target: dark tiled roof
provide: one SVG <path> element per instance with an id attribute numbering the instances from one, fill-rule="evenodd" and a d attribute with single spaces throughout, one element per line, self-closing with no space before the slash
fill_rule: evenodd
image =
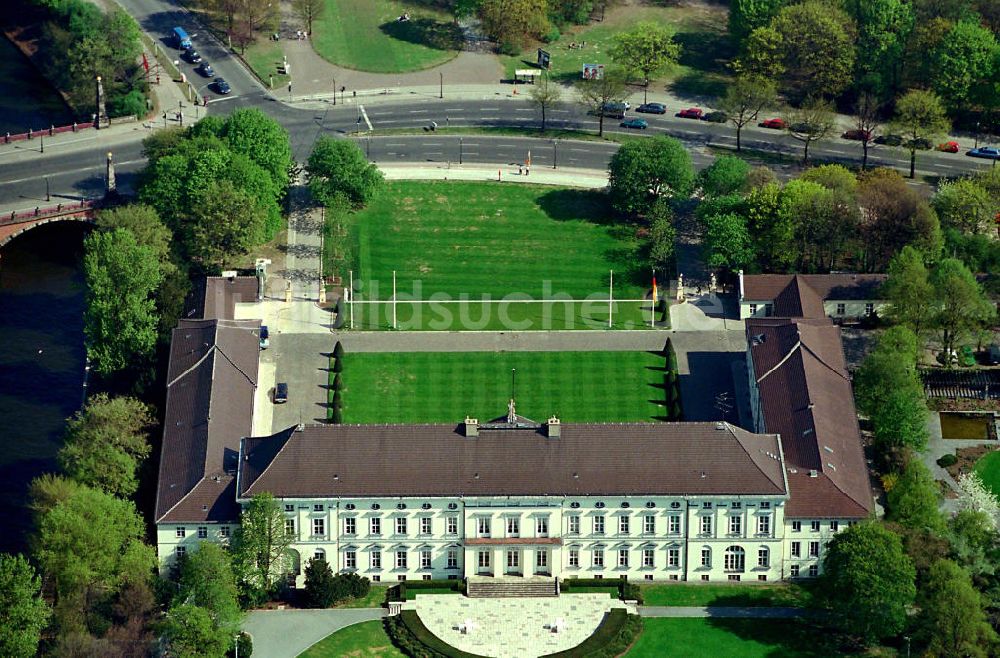
<path id="1" fill-rule="evenodd" d="M 161 456 L 155 517 L 157 522 L 231 521 L 238 518 L 232 479 L 236 469 L 240 439 L 252 432 L 253 401 L 257 378 L 259 351 L 259 321 L 205 320 L 181 320 L 173 333 L 168 371 L 163 443 Z"/>
<path id="2" fill-rule="evenodd" d="M 547 438 L 544 429 L 482 429 L 477 437 L 467 437 L 454 425 L 309 425 L 298 431 L 294 427 L 270 437 L 243 440 L 239 474 L 240 498 L 267 491 L 279 497 L 513 495 L 585 495 L 784 494 L 785 488 L 776 436 L 754 434 L 728 424 L 702 423 L 563 424 L 559 438 Z"/>
<path id="3" fill-rule="evenodd" d="M 876 300 L 880 298 L 879 289 L 886 279 L 885 274 L 809 274 L 799 275 L 766 274 L 762 275 L 747 275 L 743 277 L 743 300 L 775 303 L 774 315 L 780 317 L 823 317 L 821 301 Z M 815 313 L 819 302 L 819 314 Z"/>
<path id="4" fill-rule="evenodd" d="M 841 345 L 839 328 L 826 319 L 795 320 L 784 318 L 751 319 L 746 320 L 746 329 L 766 430 L 780 435 L 789 477 L 790 498 L 785 516 L 866 517 L 872 508 L 872 497 L 850 382 Z"/>
<path id="5" fill-rule="evenodd" d="M 235 319 L 235 304 L 240 303 L 249 303 L 257 301 L 258 287 L 257 277 L 242 276 L 233 278 L 215 277 L 207 277 L 205 283 L 205 294 L 201 316 L 205 319 Z"/>

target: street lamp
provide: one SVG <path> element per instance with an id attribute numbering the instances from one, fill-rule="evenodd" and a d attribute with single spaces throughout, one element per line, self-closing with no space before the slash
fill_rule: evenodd
<path id="1" fill-rule="evenodd" d="M 333 87 L 334 91 L 333 98 L 333 105 L 335 106 L 337 103 L 337 91 L 336 80 L 337 79 L 333 78 Z"/>
<path id="2" fill-rule="evenodd" d="M 974 148 L 978 148 L 978 142 L 980 130 L 980 122 L 978 119 L 976 123 L 975 139 L 975 143 Z"/>
<path id="3" fill-rule="evenodd" d="M 461 165 L 463 162 L 463 139 L 461 136 L 459 139 L 460 150 L 459 155 L 459 164 Z"/>
<path id="4" fill-rule="evenodd" d="M 443 72 L 439 72 L 439 98 L 443 100 Z"/>
<path id="5" fill-rule="evenodd" d="M 49 177 L 45 175 L 46 193 L 46 201 L 49 202 L 51 201 L 50 188 L 50 184 Z"/>
<path id="6" fill-rule="evenodd" d="M 906 645 L 906 654 L 907 658 L 910 658 L 910 636 L 903 636 L 904 641 L 905 639 Z"/>
<path id="7" fill-rule="evenodd" d="M 557 169 L 557 144 L 558 144 L 557 140 L 553 139 L 552 141 L 553 147 L 553 169 Z"/>

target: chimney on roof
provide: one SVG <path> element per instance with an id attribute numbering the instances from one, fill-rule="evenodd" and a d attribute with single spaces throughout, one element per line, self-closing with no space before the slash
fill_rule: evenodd
<path id="1" fill-rule="evenodd" d="M 818 476 L 818 471 L 812 468 L 809 472 L 809 477 L 813 478 L 817 478 Z"/>
<path id="2" fill-rule="evenodd" d="M 477 437 L 479 433 L 479 423 L 478 419 L 469 417 L 467 416 L 464 421 L 465 436 L 470 438 L 473 437 Z"/>
<path id="3" fill-rule="evenodd" d="M 300 432 L 304 431 L 305 427 L 304 423 L 300 422 L 296 427 L 295 432 Z"/>
<path id="4" fill-rule="evenodd" d="M 548 438 L 559 438 L 561 435 L 561 423 L 559 418 L 554 415 L 547 420 L 547 434 Z"/>
<path id="5" fill-rule="evenodd" d="M 237 277 L 237 271 L 233 270 L 222 271 L 221 276 L 227 279 L 231 282 Z"/>

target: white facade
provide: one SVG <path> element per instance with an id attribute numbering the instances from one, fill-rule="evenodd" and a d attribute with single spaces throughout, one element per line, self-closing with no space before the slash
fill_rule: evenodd
<path id="1" fill-rule="evenodd" d="M 858 319 L 869 316 L 874 312 L 880 313 L 885 305 L 885 301 L 875 300 L 825 300 L 823 303 L 825 314 L 832 319 Z M 745 299 L 740 301 L 740 320 L 752 317 L 769 317 L 773 315 L 772 308 L 772 300 L 753 300 Z"/>

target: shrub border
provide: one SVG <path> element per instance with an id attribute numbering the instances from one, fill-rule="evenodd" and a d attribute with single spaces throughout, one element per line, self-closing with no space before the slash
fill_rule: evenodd
<path id="1" fill-rule="evenodd" d="M 636 601 L 639 605 L 643 603 L 643 595 L 641 587 L 638 584 L 630 582 L 624 578 L 595 579 L 593 578 L 568 578 L 559 580 L 560 591 L 564 593 L 571 593 L 575 587 L 595 587 L 614 588 L 618 590 L 618 598 L 622 600 Z"/>
<path id="2" fill-rule="evenodd" d="M 622 654 L 633 644 L 637 636 L 643 628 L 642 619 L 639 615 L 631 615 L 623 608 L 616 608 L 611 610 L 591 636 L 575 647 L 559 652 L 546 655 L 542 658 L 613 658 Z"/>
<path id="3" fill-rule="evenodd" d="M 467 653 L 446 643 L 428 630 L 414 610 L 404 610 L 395 616 L 384 618 L 384 627 L 393 644 L 405 654 L 409 656 L 418 656 L 422 658 L 486 658 L 475 654 Z"/>
<path id="4" fill-rule="evenodd" d="M 395 585 L 391 586 L 387 589 L 386 602 L 403 602 L 407 600 L 406 595 L 408 589 L 447 589 L 464 594 L 465 590 L 464 581 L 457 579 L 439 579 L 435 580 L 408 580 L 399 582 Z"/>

